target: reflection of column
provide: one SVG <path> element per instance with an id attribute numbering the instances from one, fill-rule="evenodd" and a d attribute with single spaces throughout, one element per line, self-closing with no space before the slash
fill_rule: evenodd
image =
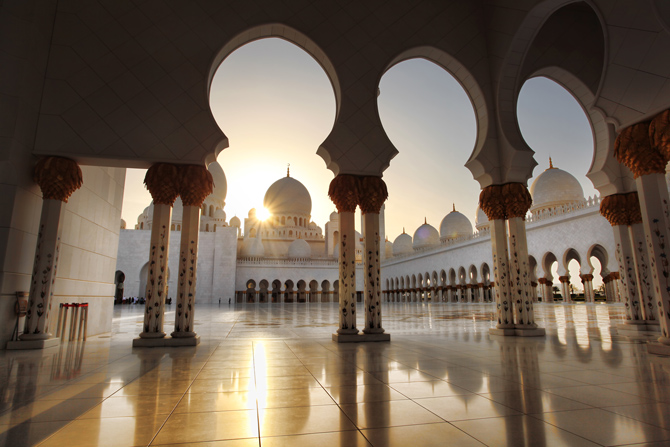
<path id="1" fill-rule="evenodd" d="M 193 328 L 194 320 L 194 303 L 196 294 L 198 242 L 199 238 L 200 216 L 200 208 L 206 197 L 213 192 L 213 180 L 211 174 L 204 166 L 188 165 L 179 166 L 180 172 L 180 194 L 183 204 L 183 214 L 180 247 L 178 287 L 175 321 L 175 329 L 171 337 L 194 339 L 196 344 L 200 341 Z"/>
<path id="2" fill-rule="evenodd" d="M 179 177 L 177 165 L 162 163 L 153 164 L 148 170 L 144 181 L 152 196 L 154 203 L 153 220 L 151 232 L 148 274 L 145 296 L 146 298 L 143 330 L 140 334 L 140 338 L 133 340 L 133 346 L 144 346 L 153 344 L 141 339 L 151 339 L 164 338 L 166 334 L 163 330 L 165 297 L 167 282 L 170 229 L 172 206 L 178 194 L 179 188 Z"/>
<path id="3" fill-rule="evenodd" d="M 356 292 L 355 233 L 355 218 L 354 213 L 357 206 L 359 194 L 359 186 L 356 178 L 352 175 L 340 174 L 332 180 L 329 189 L 329 196 L 336 206 L 339 214 L 340 234 L 339 249 L 339 327 L 336 334 L 333 334 L 333 339 L 337 341 L 337 336 L 341 334 L 357 334 L 356 321 Z"/>
<path id="4" fill-rule="evenodd" d="M 568 275 L 563 275 L 558 278 L 561 284 L 561 294 L 563 298 L 564 303 L 570 303 L 572 302 L 570 290 L 570 276 Z"/>
<path id="5" fill-rule="evenodd" d="M 509 268 L 507 235 L 505 225 L 506 213 L 503 200 L 502 190 L 500 186 L 494 185 L 483 189 L 480 194 L 480 207 L 489 218 L 490 224 L 494 282 L 496 287 L 497 329 L 514 329 L 513 308 L 510 295 Z"/>
<path id="6" fill-rule="evenodd" d="M 364 240 L 365 260 L 364 269 L 365 282 L 364 286 L 365 300 L 365 326 L 363 330 L 364 334 L 380 334 L 384 332 L 382 325 L 382 305 L 380 297 L 380 236 L 379 232 L 380 226 L 379 212 L 388 195 L 385 183 L 380 177 L 367 176 L 360 179 L 359 194 L 359 203 L 364 220 Z"/>
<path id="7" fill-rule="evenodd" d="M 40 348 L 58 345 L 58 339 L 52 339 L 49 330 L 50 314 L 59 257 L 62 227 L 65 205 L 73 192 L 80 188 L 83 182 L 82 172 L 75 161 L 58 157 L 44 157 L 38 161 L 34 171 L 33 180 L 38 183 L 43 195 L 43 199 L 29 296 L 27 313 L 25 319 L 24 333 L 20 337 L 20 342 L 7 344 L 9 349 Z"/>
<path id="8" fill-rule="evenodd" d="M 619 162 L 624 164 L 633 172 L 636 182 L 648 251 L 651 277 L 656 301 L 659 305 L 660 322 L 662 334 L 659 338 L 660 346 L 648 346 L 648 352 L 670 354 L 670 266 L 668 261 L 670 238 L 668 208 L 670 199 L 665 178 L 665 168 L 670 156 L 670 110 L 666 110 L 651 122 L 642 122 L 624 129 L 619 135 L 615 143 L 615 156 Z"/>
<path id="9" fill-rule="evenodd" d="M 484 297 L 484 284 L 482 283 L 478 283 L 478 297 L 477 302 L 479 303 L 484 302 L 486 301 Z"/>

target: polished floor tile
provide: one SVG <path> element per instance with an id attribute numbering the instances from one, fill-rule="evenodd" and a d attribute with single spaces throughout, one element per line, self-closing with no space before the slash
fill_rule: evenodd
<path id="1" fill-rule="evenodd" d="M 196 306 L 196 326 L 202 340 L 198 347 L 133 349 L 130 342 L 141 329 L 142 306 L 116 307 L 112 333 L 52 350 L 24 352 L 0 351 L 0 445 L 13 447 L 44 446 L 167 446 L 178 447 L 321 446 L 394 446 L 398 445 L 515 446 L 670 445 L 667 405 L 670 401 L 670 359 L 647 355 L 644 339 L 633 342 L 616 334 L 615 326 L 624 320 L 623 306 L 538 305 L 535 312 L 539 325 L 547 328 L 547 336 L 529 339 L 489 337 L 488 329 L 495 325 L 493 305 L 411 303 L 386 305 L 383 324 L 392 337 L 391 343 L 336 344 L 330 340 L 338 313 L 337 304 L 309 305 Z"/>

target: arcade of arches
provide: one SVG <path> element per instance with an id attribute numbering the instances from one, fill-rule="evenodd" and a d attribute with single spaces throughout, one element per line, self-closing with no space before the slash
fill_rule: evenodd
<path id="1" fill-rule="evenodd" d="M 338 320 L 332 338 L 338 342 L 385 341 L 384 308 L 390 300 L 495 302 L 495 325 L 486 336 L 545 336 L 545 328 L 537 326 L 533 282 L 551 287 L 547 271 L 559 264 L 560 295 L 571 295 L 563 267 L 575 260 L 586 286 L 594 279 L 590 268 L 592 257 L 601 263 L 610 296 L 621 295 L 627 326 L 641 333 L 659 332 L 643 351 L 628 351 L 631 363 L 640 360 L 632 352 L 670 355 L 670 274 L 667 259 L 670 238 L 669 198 L 664 171 L 670 159 L 670 9 L 661 0 L 420 1 L 373 5 L 370 2 L 308 2 L 287 0 L 278 8 L 274 0 L 196 2 L 2 2 L 0 66 L 6 75 L 0 78 L 3 211 L 3 231 L 0 231 L 3 339 L 9 349 L 49 349 L 61 345 L 56 337 L 59 303 L 88 302 L 88 335 L 110 332 L 125 167 L 148 168 L 145 181 L 153 199 L 143 320 L 133 347 L 196 346 L 200 342 L 195 304 L 202 209 L 216 187 L 207 167 L 229 143 L 212 117 L 207 93 L 215 70 L 230 53 L 255 39 L 278 37 L 298 45 L 320 63 L 333 86 L 337 113 L 330 133 L 316 150 L 334 176 L 328 194 L 338 211 L 338 277 L 330 279 L 325 295 L 334 302 L 337 281 Z M 481 188 L 479 206 L 489 222 L 486 245 L 491 263 L 473 260 L 444 267 L 444 272 L 417 261 L 414 271 L 397 267 L 403 256 L 385 262 L 382 270 L 381 208 L 388 197 L 382 175 L 397 152 L 382 127 L 377 108 L 378 83 L 383 73 L 398 62 L 421 56 L 448 70 L 461 84 L 472 102 L 477 124 L 477 139 L 466 165 Z M 522 84 L 531 77 L 545 76 L 563 85 L 585 109 L 596 140 L 588 176 L 600 194 L 599 209 L 611 226 L 615 251 L 533 253 L 528 229 L 537 218 L 527 182 L 538 162 L 521 136 L 514 107 Z M 172 213 L 177 198 L 182 204 L 175 312 L 165 312 Z M 364 343 L 359 348 L 378 357 L 349 363 L 373 374 L 373 362 L 393 376 L 385 360 L 414 361 L 410 354 L 424 349 L 406 340 L 401 352 L 392 345 L 385 352 Z M 592 434 L 573 429 L 602 446 L 669 440 L 662 421 L 648 424 L 627 441 L 589 437 Z M 281 300 L 324 301 L 322 282 L 314 293 L 306 278 L 282 279 Z M 165 420 L 138 425 L 127 445 L 181 441 L 167 433 L 157 435 Z M 133 350 L 133 355 L 144 359 L 140 373 L 155 384 L 170 370 L 157 367 L 165 350 Z M 368 426 L 360 421 L 365 410 L 356 412 L 339 400 L 354 437 L 374 427 L 372 410 Z M 19 339 L 13 339 L 14 309 L 20 291 L 29 291 Z M 364 225 L 360 268 L 356 268 L 355 210 L 361 209 Z M 252 278 L 247 289 L 255 291 L 262 282 L 272 296 L 274 277 Z M 455 419 L 435 407 L 423 422 L 446 422 Z M 249 437 L 257 441 L 266 425 L 255 415 Z M 525 347 L 514 345 L 513 351 L 496 352 L 505 361 L 521 354 Z M 80 426 L 73 422 L 42 445 L 58 445 L 58 435 Z M 170 355 L 174 369 L 187 358 L 177 349 Z M 218 217 L 216 203 L 206 204 L 212 226 Z M 547 420 L 563 429 L 571 425 L 559 415 Z M 306 414 L 294 435 L 310 433 Z M 437 249 L 416 246 L 421 258 L 431 257 Z M 113 380 L 116 365 L 103 370 L 103 380 Z M 22 388 L 12 405 L 36 400 L 36 394 L 21 400 Z M 320 421 L 330 409 L 309 408 Z M 193 420 L 174 421 L 174 434 Z M 357 305 L 358 281 L 362 278 L 362 306 Z M 355 352 L 333 343 L 338 354 Z M 589 411 L 600 412 L 601 402 L 592 402 Z M 175 318 L 168 336 L 165 317 Z M 209 419 L 213 428 L 227 418 Z"/>

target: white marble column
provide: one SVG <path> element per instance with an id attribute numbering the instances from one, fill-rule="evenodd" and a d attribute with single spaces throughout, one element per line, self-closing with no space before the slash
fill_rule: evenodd
<path id="1" fill-rule="evenodd" d="M 179 193 L 179 171 L 177 165 L 158 163 L 151 166 L 146 174 L 144 182 L 152 195 L 154 202 L 153 219 L 151 231 L 148 269 L 145 296 L 146 300 L 143 326 L 143 330 L 133 342 L 133 346 L 164 346 L 165 341 L 164 322 L 164 310 L 168 281 L 168 269 L 170 230 L 173 203 Z"/>
<path id="2" fill-rule="evenodd" d="M 559 277 L 561 294 L 563 298 L 563 303 L 572 303 L 570 288 L 570 279 L 569 275 L 563 275 Z"/>
<path id="3" fill-rule="evenodd" d="M 663 345 L 670 348 L 670 234 L 669 227 L 670 223 L 669 206 L 670 200 L 664 174 L 654 173 L 637 177 L 636 181 L 649 257 L 651 282 L 655 291 L 655 296 L 658 307 L 661 335 L 658 340 Z"/>
<path id="4" fill-rule="evenodd" d="M 528 251 L 526 234 L 525 221 L 523 217 L 512 217 L 508 219 L 509 237 L 509 247 L 510 271 L 515 273 L 510 274 L 510 291 L 512 300 L 514 304 L 516 327 L 522 329 L 533 329 L 537 328 L 534 319 L 533 301 L 531 296 L 530 285 L 530 271 L 528 257 Z"/>
<path id="5" fill-rule="evenodd" d="M 508 247 L 505 221 L 501 219 L 490 220 L 491 241 L 493 260 L 493 273 L 496 292 L 496 309 L 497 323 L 496 328 L 501 329 L 510 329 L 514 328 L 513 304 L 511 299 L 509 273 Z"/>
<path id="6" fill-rule="evenodd" d="M 355 243 L 355 216 L 353 212 L 339 212 L 340 234 L 339 269 L 339 306 L 340 310 L 339 317 L 339 327 L 337 331 L 340 334 L 357 334 L 358 330 L 356 327 L 356 284 Z"/>
<path id="7" fill-rule="evenodd" d="M 591 304 L 595 302 L 593 288 L 592 280 L 594 275 L 588 274 L 583 274 L 579 276 L 581 278 L 584 290 L 584 297 L 585 303 L 589 303 Z"/>
<path id="8" fill-rule="evenodd" d="M 365 298 L 365 326 L 363 330 L 364 334 L 379 334 L 384 332 L 382 325 L 382 305 L 380 297 L 380 273 L 380 246 L 379 223 L 379 213 L 368 212 L 363 215 L 365 224 L 364 244 L 365 280 L 364 290 Z"/>
<path id="9" fill-rule="evenodd" d="M 37 237 L 34 261 L 23 333 L 18 342 L 9 342 L 6 349 L 44 348 L 58 345 L 58 339 L 52 338 L 50 326 L 52 301 L 58 266 L 65 205 L 73 192 L 80 188 L 83 182 L 82 172 L 74 161 L 58 157 L 44 157 L 36 163 L 33 179 L 39 184 L 43 197 L 42 208 Z"/>
<path id="10" fill-rule="evenodd" d="M 632 247 L 635 259 L 635 265 L 637 276 L 637 281 L 639 288 L 640 308 L 642 312 L 642 316 L 646 323 L 654 325 L 659 325 L 659 316 L 657 303 L 654 292 L 651 275 L 651 271 L 649 263 L 649 256 L 645 239 L 644 225 L 640 222 L 629 226 Z"/>
<path id="11" fill-rule="evenodd" d="M 199 236 L 200 206 L 183 206 L 183 213 L 180 246 L 179 271 L 177 298 L 175 313 L 175 328 L 171 335 L 175 338 L 193 338 L 197 336 L 193 326 L 194 320 L 194 310 L 196 291 L 198 247 Z"/>

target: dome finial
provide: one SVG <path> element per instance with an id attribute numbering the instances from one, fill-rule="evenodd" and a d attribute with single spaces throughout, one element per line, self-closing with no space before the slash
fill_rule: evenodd
<path id="1" fill-rule="evenodd" d="M 405 234 L 405 227 L 403 227 L 403 233 L 401 234 Z"/>
<path id="2" fill-rule="evenodd" d="M 553 165 L 553 162 L 551 157 L 549 157 L 549 168 L 547 169 L 555 169 Z"/>
<path id="3" fill-rule="evenodd" d="M 427 219 L 425 216 L 424 221 L 424 225 L 427 224 Z"/>
<path id="4" fill-rule="evenodd" d="M 453 206 L 452 212 L 455 212 L 456 211 L 455 207 L 455 203 L 452 203 L 452 208 Z"/>
<path id="5" fill-rule="evenodd" d="M 290 163 L 288 163 L 287 166 L 287 177 L 290 177 Z"/>

